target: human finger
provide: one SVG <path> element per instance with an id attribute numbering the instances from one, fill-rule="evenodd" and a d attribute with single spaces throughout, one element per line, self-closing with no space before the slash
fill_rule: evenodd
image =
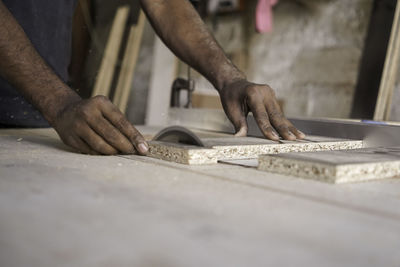
<path id="1" fill-rule="evenodd" d="M 113 147 L 109 144 L 100 136 L 88 125 L 86 125 L 81 127 L 81 130 L 77 133 L 80 138 L 93 150 L 101 154 L 108 155 L 113 155 L 118 154 L 118 151 Z"/>
<path id="2" fill-rule="evenodd" d="M 289 129 L 297 138 L 298 139 L 303 139 L 307 136 L 304 133 L 299 130 L 288 120 Z"/>
<path id="3" fill-rule="evenodd" d="M 120 152 L 126 154 L 131 154 L 136 152 L 136 151 L 133 145 L 127 138 L 124 134 L 123 134 L 113 125 L 99 112 L 98 116 L 93 116 L 94 119 L 89 120 L 89 124 L 91 128 L 109 144 Z"/>
<path id="4" fill-rule="evenodd" d="M 246 136 L 248 131 L 247 118 L 246 120 L 247 115 L 241 106 L 239 102 L 233 101 L 231 103 L 227 103 L 223 106 L 229 119 L 232 123 L 234 125 L 235 131 L 235 136 L 240 137 Z"/>
<path id="5" fill-rule="evenodd" d="M 252 112 L 257 124 L 264 136 L 272 140 L 279 140 L 279 136 L 275 133 L 271 124 L 265 107 L 262 101 L 260 101 L 260 98 L 256 97 L 250 97 L 248 101 L 248 103 L 249 107 Z"/>
<path id="6" fill-rule="evenodd" d="M 85 154 L 94 155 L 99 155 L 99 153 L 91 149 L 80 137 L 76 136 L 72 136 L 66 141 L 66 145 L 67 144 L 81 153 Z"/>
<path id="7" fill-rule="evenodd" d="M 288 120 L 285 118 L 279 107 L 277 103 L 270 103 L 267 107 L 268 112 L 270 120 L 272 124 L 277 131 L 284 139 L 289 140 L 296 140 L 296 135 L 294 135 L 289 128 Z"/>
<path id="8" fill-rule="evenodd" d="M 271 123 L 278 132 L 284 139 L 289 140 L 302 139 L 305 137 L 304 133 L 303 133 L 295 128 L 293 124 L 285 117 L 278 103 L 275 98 L 274 98 L 269 101 L 266 104 Z"/>
<path id="9" fill-rule="evenodd" d="M 144 138 L 136 128 L 129 122 L 118 108 L 111 104 L 112 105 L 107 105 L 102 109 L 102 113 L 109 121 L 113 125 L 128 138 L 129 141 L 134 145 L 136 149 L 140 154 L 145 155 L 148 153 L 148 145 Z"/>

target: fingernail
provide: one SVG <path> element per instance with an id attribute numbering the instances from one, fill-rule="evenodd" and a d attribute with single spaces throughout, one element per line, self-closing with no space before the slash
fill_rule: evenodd
<path id="1" fill-rule="evenodd" d="M 140 143 L 138 146 L 139 151 L 142 153 L 147 153 L 148 151 L 148 145 L 145 143 Z"/>
<path id="2" fill-rule="evenodd" d="M 301 135 L 303 136 L 301 137 L 305 137 L 305 134 L 301 131 L 298 130 L 298 131 L 300 134 Z"/>
<path id="3" fill-rule="evenodd" d="M 293 133 L 289 131 L 288 134 L 293 137 L 296 137 Z"/>
<path id="4" fill-rule="evenodd" d="M 273 132 L 272 133 L 273 137 L 278 138 L 279 138 L 279 135 L 277 133 Z"/>

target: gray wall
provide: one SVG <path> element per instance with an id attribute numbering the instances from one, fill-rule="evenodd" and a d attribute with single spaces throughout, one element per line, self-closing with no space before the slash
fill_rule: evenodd
<path id="1" fill-rule="evenodd" d="M 217 27 L 212 28 L 216 38 L 229 53 L 237 52 L 243 49 L 246 56 L 246 64 L 242 64 L 243 69 L 251 80 L 258 83 L 266 83 L 275 89 L 278 98 L 284 101 L 284 111 L 288 116 L 311 117 L 328 117 L 347 118 L 350 112 L 357 75 L 373 0 L 280 0 L 274 9 L 274 27 L 272 32 L 264 34 L 257 34 L 254 29 L 254 16 L 256 0 L 247 1 L 246 17 L 241 18 L 236 15 L 220 17 L 217 21 Z M 196 90 L 213 94 L 211 85 L 207 83 L 201 78 L 197 78 L 197 86 Z"/>
<path id="2" fill-rule="evenodd" d="M 285 101 L 285 111 L 288 116 L 333 117 L 345 118 L 349 116 L 353 94 L 355 86 L 360 58 L 369 18 L 372 0 L 305 0 L 301 1 L 281 0 L 275 9 L 274 29 L 272 33 L 261 35 L 252 33 L 248 38 L 249 67 L 247 71 L 250 77 L 257 82 L 265 82 L 275 89 L 278 97 Z M 253 32 L 251 23 L 248 32 Z"/>

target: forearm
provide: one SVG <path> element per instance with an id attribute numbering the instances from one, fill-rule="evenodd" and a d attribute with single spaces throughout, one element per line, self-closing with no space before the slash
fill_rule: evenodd
<path id="1" fill-rule="evenodd" d="M 80 99 L 78 95 L 65 84 L 44 61 L 35 49 L 23 30 L 5 6 L 0 0 L 0 75 L 6 79 L 11 84 L 30 102 L 43 114 L 48 121 L 52 124 L 60 110 L 64 108 L 66 103 L 71 103 Z"/>
<path id="2" fill-rule="evenodd" d="M 142 6 L 155 30 L 160 37 L 176 55 L 203 75 L 219 90 L 226 85 L 238 80 L 245 79 L 245 75 L 240 71 L 236 67 L 226 56 L 221 48 L 210 33 L 201 19 L 198 14 L 188 0 L 141 0 Z"/>

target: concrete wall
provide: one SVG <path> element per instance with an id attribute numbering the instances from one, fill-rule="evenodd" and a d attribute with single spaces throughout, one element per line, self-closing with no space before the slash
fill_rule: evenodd
<path id="1" fill-rule="evenodd" d="M 274 28 L 272 33 L 262 35 L 254 33 L 252 23 L 248 24 L 248 32 L 253 33 L 248 36 L 248 45 L 249 67 L 247 71 L 250 78 L 257 82 L 265 82 L 275 89 L 278 97 L 285 101 L 285 112 L 288 116 L 335 117 L 347 118 L 349 114 L 358 71 L 358 67 L 362 50 L 372 4 L 372 0 L 307 0 L 301 1 L 281 0 L 274 10 Z"/>
<path id="2" fill-rule="evenodd" d="M 289 116 L 296 117 L 328 117 L 347 118 L 350 112 L 357 74 L 373 0 L 280 0 L 274 8 L 274 27 L 272 32 L 265 34 L 256 34 L 254 24 L 255 0 L 246 2 L 247 6 L 244 18 L 235 15 L 218 17 L 216 24 L 209 23 L 217 39 L 229 54 L 239 53 L 242 49 L 246 56 L 246 64 L 241 64 L 249 79 L 259 83 L 267 83 L 275 90 L 279 99 L 283 100 L 285 113 Z M 206 94 L 216 94 L 211 85 L 202 78 L 198 77 L 196 91 Z"/>

